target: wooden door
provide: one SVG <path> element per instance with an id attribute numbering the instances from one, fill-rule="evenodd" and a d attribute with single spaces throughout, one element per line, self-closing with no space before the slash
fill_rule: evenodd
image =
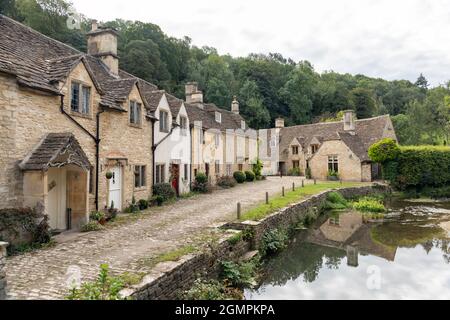
<path id="1" fill-rule="evenodd" d="M 122 210 L 122 170 L 120 166 L 116 166 L 109 171 L 111 171 L 113 176 L 112 177 L 109 181 L 109 201 L 108 205 L 111 206 L 111 203 L 114 202 L 114 207 L 120 210 Z"/>
<path id="2" fill-rule="evenodd" d="M 179 196 L 179 178 L 180 170 L 179 165 L 173 164 L 172 165 L 171 169 L 172 179 L 172 186 L 176 192 L 177 196 Z"/>

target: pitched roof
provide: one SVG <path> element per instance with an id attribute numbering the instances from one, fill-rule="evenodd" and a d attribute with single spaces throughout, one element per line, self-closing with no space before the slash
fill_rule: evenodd
<path id="1" fill-rule="evenodd" d="M 362 161 L 369 161 L 368 152 L 369 147 L 383 138 L 384 129 L 390 120 L 390 115 L 386 115 L 378 117 L 360 120 L 356 120 L 355 134 L 344 131 L 344 125 L 343 121 L 335 122 L 328 122 L 282 128 L 280 132 L 280 152 L 285 151 L 296 137 L 303 148 L 307 147 L 314 138 L 317 138 L 320 142 L 334 140 L 342 140 L 358 157 Z"/>
<path id="2" fill-rule="evenodd" d="M 79 51 L 56 40 L 50 38 L 20 23 L 0 14 L 0 72 L 4 72 L 15 76 L 20 85 L 56 94 L 60 94 L 58 83 L 65 80 L 75 66 L 83 62 L 100 94 L 102 99 L 100 103 L 103 106 L 122 111 L 127 111 L 121 106 L 136 83 L 142 91 L 148 90 L 155 91 L 157 87 L 120 70 L 118 75 L 112 74 L 104 63 L 98 58 Z"/>
<path id="3" fill-rule="evenodd" d="M 196 121 L 201 121 L 203 128 L 208 129 L 218 129 L 223 131 L 227 129 L 241 129 L 241 121 L 244 120 L 241 115 L 233 113 L 233 112 L 220 108 L 213 104 L 205 103 L 195 104 L 191 104 L 185 103 L 186 109 L 190 120 L 192 124 Z M 217 112 L 221 113 L 221 121 L 220 123 L 215 120 L 215 113 Z"/>
<path id="4" fill-rule="evenodd" d="M 72 133 L 50 133 L 45 136 L 24 160 L 18 166 L 23 170 L 46 170 L 52 167 L 60 167 L 69 164 L 74 164 L 86 170 L 90 169 L 91 165 L 86 155 L 78 142 Z"/>

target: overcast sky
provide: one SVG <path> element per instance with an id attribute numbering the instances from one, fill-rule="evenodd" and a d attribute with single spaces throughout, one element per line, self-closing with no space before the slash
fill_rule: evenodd
<path id="1" fill-rule="evenodd" d="M 274 0 L 194 0 L 190 1 L 172 0 L 145 1 L 141 0 L 72 0 L 77 11 L 89 17 L 104 21 L 118 18 L 155 23 L 168 35 L 178 37 L 189 36 L 197 46 L 207 45 L 217 48 L 222 55 L 228 53 L 234 56 L 244 56 L 253 52 L 259 53 L 278 52 L 297 61 L 306 59 L 313 63 L 318 71 L 331 70 L 391 79 L 408 79 L 415 82 L 419 73 L 423 72 L 433 86 L 450 80 L 450 0 Z"/>

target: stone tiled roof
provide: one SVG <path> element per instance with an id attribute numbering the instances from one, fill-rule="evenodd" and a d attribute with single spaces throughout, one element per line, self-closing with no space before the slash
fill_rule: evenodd
<path id="1" fill-rule="evenodd" d="M 184 102 L 183 100 L 176 98 L 176 97 L 169 94 L 166 94 L 166 95 L 169 105 L 173 118 L 175 118 L 177 117 Z"/>
<path id="2" fill-rule="evenodd" d="M 227 129 L 241 129 L 241 120 L 245 120 L 241 116 L 230 111 L 220 108 L 213 104 L 204 103 L 200 104 L 189 104 L 185 103 L 186 108 L 191 124 L 195 121 L 201 121 L 203 128 L 208 129 L 217 129 L 223 131 Z M 221 117 L 221 123 L 215 122 L 215 112 L 220 112 L 222 116 Z"/>
<path id="3" fill-rule="evenodd" d="M 59 82 L 64 81 L 78 63 L 83 62 L 102 98 L 101 102 L 102 106 L 118 110 L 125 111 L 122 105 L 136 83 L 141 90 L 155 91 L 157 87 L 127 73 L 121 70 L 118 76 L 110 73 L 108 67 L 98 58 L 86 54 L 37 32 L 5 16 L 0 15 L 0 72 L 4 72 L 15 76 L 19 85 L 49 92 L 55 94 L 60 94 L 58 86 Z"/>
<path id="4" fill-rule="evenodd" d="M 72 133 L 48 133 L 41 141 L 19 165 L 22 170 L 46 170 L 52 167 L 60 167 L 69 164 L 74 164 L 89 171 L 91 165 L 86 155 L 78 142 Z"/>
<path id="5" fill-rule="evenodd" d="M 384 130 L 390 119 L 389 115 L 377 117 L 368 119 L 356 120 L 356 128 L 354 136 L 348 132 L 344 131 L 344 125 L 343 121 L 337 122 L 328 122 L 282 128 L 280 132 L 280 152 L 284 152 L 296 137 L 303 148 L 308 147 L 312 139 L 317 138 L 320 142 L 334 140 L 342 140 L 358 157 L 362 161 L 369 161 L 368 150 L 371 145 L 382 139 Z"/>

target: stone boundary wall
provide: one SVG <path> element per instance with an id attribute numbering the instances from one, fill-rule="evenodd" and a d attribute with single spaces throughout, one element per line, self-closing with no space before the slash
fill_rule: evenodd
<path id="1" fill-rule="evenodd" d="M 338 191 L 347 199 L 354 197 L 367 196 L 382 193 L 391 192 L 391 189 L 385 185 L 373 185 L 371 186 L 346 188 L 342 188 L 325 191 L 293 204 L 274 213 L 259 221 L 248 221 L 237 224 L 228 225 L 228 228 L 231 228 L 241 230 L 249 229 L 253 232 L 252 249 L 258 250 L 264 233 L 277 229 L 288 229 L 302 221 L 308 212 L 319 209 L 326 199 L 329 193 Z"/>
<path id="2" fill-rule="evenodd" d="M 139 300 L 172 300 L 180 298 L 180 293 L 191 288 L 195 280 L 201 276 L 213 279 L 219 275 L 221 261 L 229 260 L 236 261 L 242 258 L 248 251 L 258 249 L 263 235 L 269 231 L 281 228 L 287 228 L 298 223 L 311 210 L 319 207 L 325 200 L 329 192 L 338 191 L 346 198 L 369 195 L 379 193 L 390 192 L 390 187 L 382 185 L 369 186 L 337 189 L 323 192 L 289 206 L 257 222 L 250 221 L 239 223 L 231 223 L 224 225 L 222 229 L 246 230 L 251 229 L 254 235 L 251 243 L 243 240 L 233 245 L 228 242 L 229 236 L 221 241 L 207 252 L 185 256 L 176 262 L 166 262 L 158 264 L 150 274 L 146 275 L 140 284 L 121 292 L 121 296 Z"/>
<path id="3" fill-rule="evenodd" d="M 5 267 L 6 261 L 7 249 L 8 243 L 4 242 L 0 242 L 0 300 L 6 300 L 6 284 L 7 286 L 6 277 Z"/>
<path id="4" fill-rule="evenodd" d="M 182 292 L 191 288 L 195 280 L 200 277 L 215 278 L 219 276 L 221 261 L 237 261 L 250 250 L 250 243 L 242 240 L 233 245 L 228 242 L 230 236 L 225 239 L 220 240 L 218 245 L 204 253 L 189 255 L 182 257 L 178 262 L 166 262 L 158 264 L 150 274 L 146 275 L 140 284 L 129 289 L 126 289 L 121 292 L 122 297 L 129 297 L 136 300 L 174 300 L 179 299 Z"/>

